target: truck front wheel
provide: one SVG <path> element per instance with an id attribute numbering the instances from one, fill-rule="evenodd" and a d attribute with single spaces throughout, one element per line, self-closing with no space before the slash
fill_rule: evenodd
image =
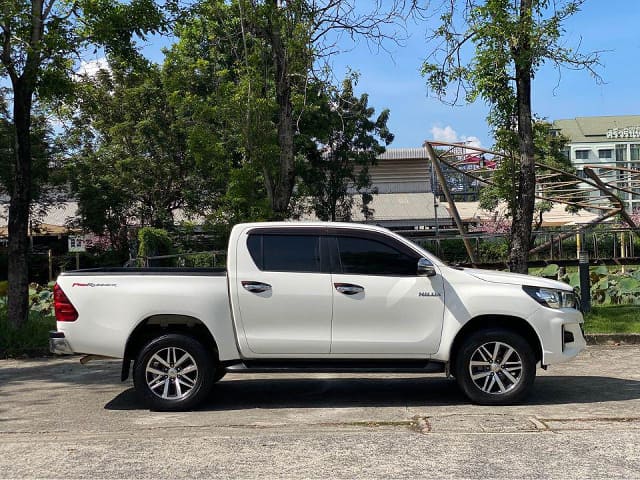
<path id="1" fill-rule="evenodd" d="M 187 410 L 195 406 L 207 397 L 213 384 L 216 367 L 215 362 L 210 353 L 203 345 L 191 336 L 179 334 L 167 334 L 149 341 L 140 352 L 135 362 L 133 379 L 135 388 L 139 396 L 150 409 L 161 411 L 180 411 Z"/>
<path id="2" fill-rule="evenodd" d="M 519 402 L 525 397 L 532 387 L 536 373 L 536 361 L 532 347 L 521 335 L 509 330 L 492 328 L 478 331 L 472 334 L 462 342 L 460 350 L 456 354 L 454 369 L 457 382 L 467 397 L 475 403 L 486 405 L 505 405 Z"/>

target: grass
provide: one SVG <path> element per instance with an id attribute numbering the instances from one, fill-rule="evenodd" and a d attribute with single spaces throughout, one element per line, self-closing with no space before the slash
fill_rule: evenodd
<path id="1" fill-rule="evenodd" d="M 585 317 L 585 333 L 640 333 L 640 306 L 636 305 L 611 305 L 609 306 L 594 306 L 591 311 Z"/>
<path id="2" fill-rule="evenodd" d="M 25 325 L 18 329 L 13 328 L 8 322 L 7 315 L 6 304 L 0 302 L 0 358 L 13 357 L 23 355 L 41 355 L 48 352 L 49 330 L 56 330 L 56 322 L 54 317 L 37 312 L 30 312 L 29 318 Z"/>

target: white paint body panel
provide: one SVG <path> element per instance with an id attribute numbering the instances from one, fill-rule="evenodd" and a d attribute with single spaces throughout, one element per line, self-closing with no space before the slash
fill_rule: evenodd
<path id="1" fill-rule="evenodd" d="M 425 355 L 435 353 L 439 346 L 444 310 L 444 292 L 442 279 L 440 275 L 433 277 L 410 277 L 334 274 L 332 282 L 355 284 L 364 288 L 364 293 L 348 296 L 333 290 L 333 311 L 331 353 L 336 354 L 420 354 Z"/>
<path id="2" fill-rule="evenodd" d="M 403 359 L 420 358 L 448 362 L 455 337 L 466 323 L 479 316 L 517 317 L 531 324 L 542 345 L 542 365 L 570 360 L 584 348 L 585 342 L 580 329 L 582 315 L 574 309 L 557 310 L 541 306 L 523 291 L 522 285 L 570 290 L 567 285 L 543 278 L 489 271 L 450 268 L 409 241 L 382 228 L 359 224 L 317 223 L 269 223 L 269 227 L 299 226 L 342 228 L 378 232 L 400 241 L 431 261 L 438 275 L 432 277 L 393 277 L 338 274 L 262 272 L 256 267 L 247 250 L 246 237 L 251 228 L 264 227 L 265 223 L 236 225 L 230 235 L 227 276 L 155 274 L 85 274 L 60 275 L 58 282 L 80 314 L 76 322 L 57 322 L 74 352 L 122 357 L 127 340 L 138 324 L 155 315 L 180 315 L 201 321 L 209 330 L 217 343 L 221 360 L 272 358 L 317 358 Z M 365 289 L 363 294 L 347 296 L 336 291 L 333 283 L 359 284 Z M 260 281 L 272 286 L 272 291 L 258 294 L 245 291 L 241 281 Z M 573 333 L 575 342 L 562 346 L 562 328 Z M 80 286 L 75 284 L 115 284 L 115 286 Z"/>
<path id="3" fill-rule="evenodd" d="M 57 330 L 65 333 L 65 337 L 75 352 L 109 356 L 119 358 L 123 357 L 126 343 L 133 330 L 143 321 L 154 315 L 180 315 L 194 318 L 203 322 L 217 341 L 221 358 L 237 358 L 238 354 L 230 312 L 226 280 L 225 276 L 143 275 L 132 274 L 120 275 L 92 275 L 89 271 L 86 276 L 61 274 L 57 282 L 80 314 L 75 322 L 57 322 Z M 117 286 L 87 286 L 89 285 L 112 284 Z"/>

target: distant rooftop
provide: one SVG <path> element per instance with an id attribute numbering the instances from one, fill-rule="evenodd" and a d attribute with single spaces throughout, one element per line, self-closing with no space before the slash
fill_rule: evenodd
<path id="1" fill-rule="evenodd" d="M 640 115 L 623 115 L 619 116 L 608 116 L 578 117 L 571 119 L 561 119 L 553 122 L 553 126 L 566 136 L 573 142 L 598 142 L 610 140 L 619 140 L 623 141 L 633 138 L 637 138 L 636 131 L 640 129 Z"/>
<path id="2" fill-rule="evenodd" d="M 428 159 L 426 149 L 419 147 L 414 147 L 410 148 L 389 148 L 382 154 L 377 157 L 380 160 L 392 160 L 415 159 Z"/>

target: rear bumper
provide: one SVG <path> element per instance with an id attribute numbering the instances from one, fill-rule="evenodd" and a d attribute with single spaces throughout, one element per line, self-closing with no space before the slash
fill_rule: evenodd
<path id="1" fill-rule="evenodd" d="M 51 353 L 59 355 L 69 355 L 75 353 L 68 342 L 65 337 L 64 332 L 54 331 L 50 331 L 49 336 L 49 349 Z"/>

